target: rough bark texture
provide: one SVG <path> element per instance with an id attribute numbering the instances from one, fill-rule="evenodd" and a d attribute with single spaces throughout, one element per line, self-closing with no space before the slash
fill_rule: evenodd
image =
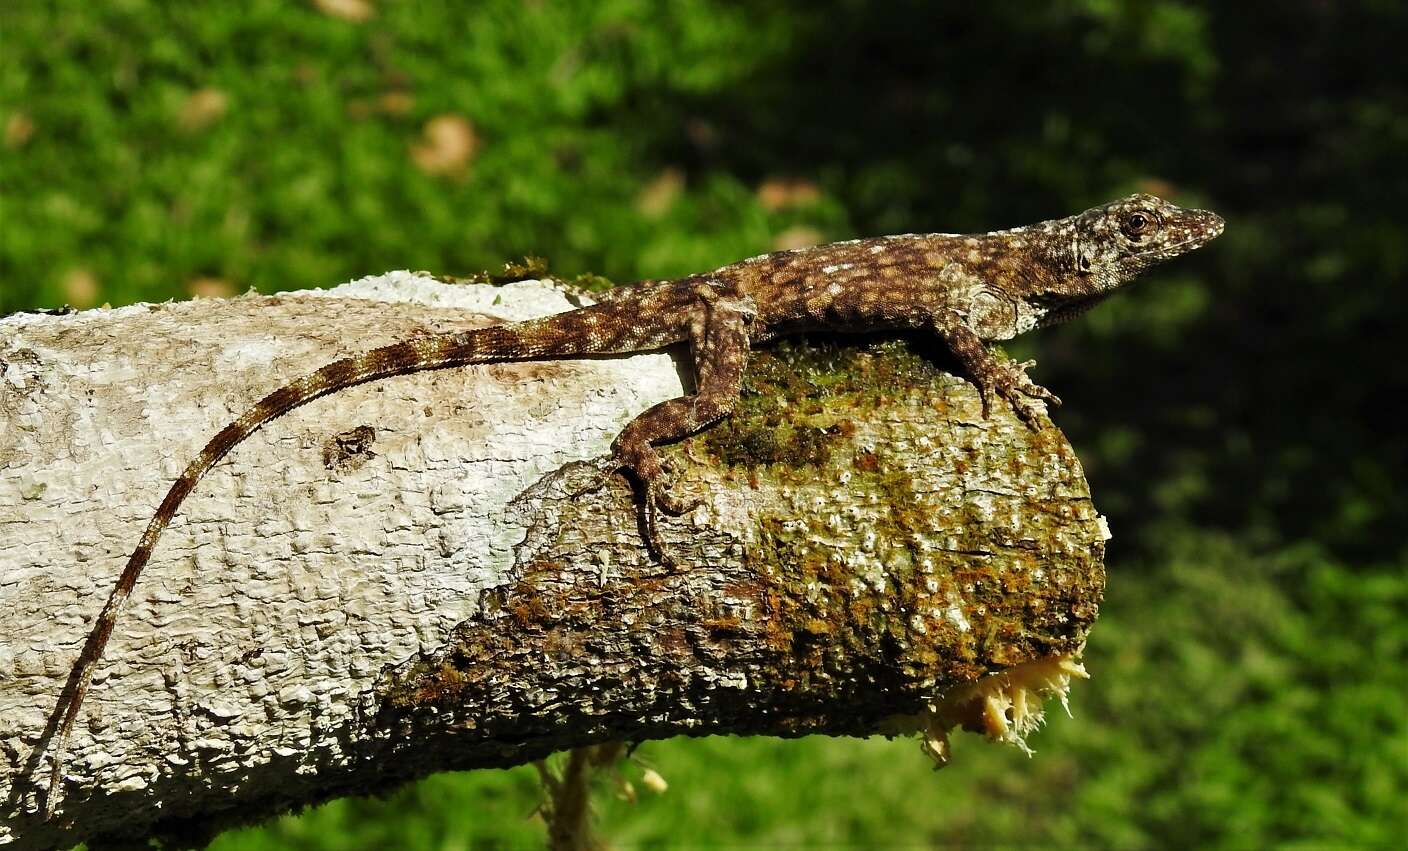
<path id="1" fill-rule="evenodd" d="M 1072 450 L 1055 427 L 1031 433 L 1000 404 L 985 422 L 974 390 L 898 342 L 792 343 L 754 354 L 744 400 L 732 420 L 672 449 L 682 494 L 704 497 L 702 508 L 663 527 L 686 570 L 668 575 L 643 552 L 627 483 L 615 478 L 593 493 L 572 496 L 594 474 L 576 462 L 603 455 L 616 432 L 637 412 L 682 390 L 669 355 L 476 367 L 388 379 L 318 400 L 265 427 L 202 481 L 162 540 L 115 633 L 75 731 L 59 816 L 40 823 L 34 802 L 48 765 L 35 746 L 87 629 L 164 489 L 210 435 L 271 389 L 338 356 L 407 337 L 571 308 L 569 299 L 549 285 L 451 286 L 396 272 L 333 290 L 0 319 L 0 749 L 0 843 L 52 848 L 91 837 L 210 830 L 324 798 L 379 789 L 442 769 L 514 765 L 566 748 L 606 741 L 717 733 L 867 735 L 933 705 L 943 693 L 1010 666 L 1078 651 L 1097 612 L 1105 533 Z"/>

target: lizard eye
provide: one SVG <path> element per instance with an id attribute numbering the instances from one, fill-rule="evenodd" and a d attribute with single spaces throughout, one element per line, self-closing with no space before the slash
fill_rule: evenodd
<path id="1" fill-rule="evenodd" d="M 1122 224 L 1122 229 L 1129 238 L 1136 239 L 1150 231 L 1155 223 L 1153 215 L 1145 211 L 1135 211 L 1126 216 Z"/>

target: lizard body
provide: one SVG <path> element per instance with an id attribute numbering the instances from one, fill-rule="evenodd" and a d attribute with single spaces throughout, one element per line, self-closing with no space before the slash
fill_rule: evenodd
<path id="1" fill-rule="evenodd" d="M 872 238 L 762 255 L 703 274 L 666 281 L 647 281 L 616 288 L 599 303 L 539 319 L 399 342 L 334 362 L 270 393 L 213 437 L 168 490 L 100 612 L 50 719 L 45 735 L 56 737 L 45 814 L 51 815 L 57 803 L 67 740 L 117 617 L 166 526 L 197 483 L 226 454 L 265 423 L 309 401 L 359 383 L 426 370 L 476 364 L 647 351 L 686 342 L 691 350 L 696 376 L 695 393 L 659 403 L 632 420 L 614 440 L 608 472 L 627 472 L 641 495 L 644 540 L 655 557 L 670 561 L 656 529 L 657 512 L 680 514 L 692 507 L 669 492 L 655 445 L 689 436 L 728 415 L 737 401 L 750 347 L 782 335 L 815 330 L 858 331 L 923 328 L 943 338 L 981 392 L 985 416 L 994 396 L 1006 400 L 1033 429 L 1040 413 L 1030 400 L 1060 401 L 1025 375 L 1029 365 L 996 359 L 985 344 L 1076 316 L 1153 265 L 1194 250 L 1222 233 L 1223 221 L 1212 212 L 1184 209 L 1150 195 L 1131 196 L 1071 217 L 980 235 L 926 234 Z"/>

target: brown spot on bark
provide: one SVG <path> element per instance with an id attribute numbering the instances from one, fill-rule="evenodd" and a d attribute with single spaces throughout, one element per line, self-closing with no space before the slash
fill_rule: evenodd
<path id="1" fill-rule="evenodd" d="M 372 448 L 376 438 L 376 430 L 370 425 L 362 425 L 333 436 L 324 443 L 322 456 L 324 468 L 340 474 L 350 472 L 359 468 L 376 455 Z"/>

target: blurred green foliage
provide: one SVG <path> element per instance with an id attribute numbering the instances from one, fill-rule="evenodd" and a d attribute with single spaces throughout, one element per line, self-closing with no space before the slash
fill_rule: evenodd
<path id="1" fill-rule="evenodd" d="M 911 742 L 674 740 L 641 751 L 673 785 L 630 806 L 602 792 L 603 832 L 618 844 L 1040 844 L 1131 848 L 1386 845 L 1408 833 L 1408 503 L 1404 431 L 1392 410 L 1408 393 L 1400 356 L 1408 268 L 1408 6 L 1371 0 L 1220 3 L 1102 0 L 986 4 L 604 0 L 437 2 L 251 0 L 240 4 L 20 0 L 0 8 L 0 311 L 326 285 L 398 267 L 466 274 L 523 254 L 547 255 L 560 275 L 597 272 L 618 280 L 693 272 L 776 247 L 886 232 L 989 229 L 1063 215 L 1138 187 L 1214 207 L 1230 221 L 1224 238 L 1073 324 L 1019 344 L 1042 360 L 1038 378 L 1067 399 L 1056 419 L 1076 443 L 1112 529 L 1109 593 L 1072 709 L 1034 739 L 1035 759 L 960 737 L 955 765 L 934 775 Z M 349 800 L 218 839 L 216 849 L 517 846 L 537 842 L 535 780 L 524 770 L 435 777 L 382 801 Z"/>

